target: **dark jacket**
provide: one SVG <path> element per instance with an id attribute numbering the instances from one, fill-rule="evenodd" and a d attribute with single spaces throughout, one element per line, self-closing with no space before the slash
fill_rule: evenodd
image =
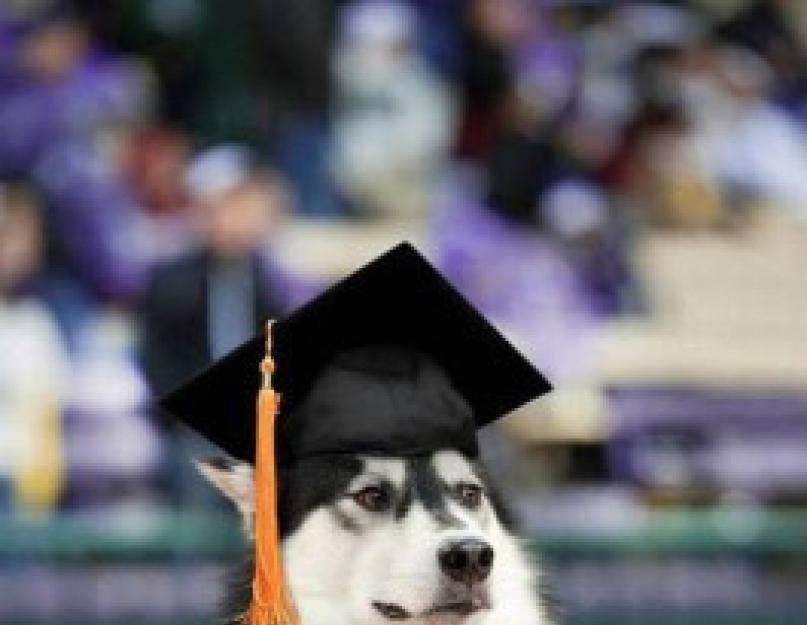
<path id="1" fill-rule="evenodd" d="M 211 272 L 214 261 L 206 251 L 197 250 L 180 258 L 161 264 L 154 268 L 142 301 L 140 313 L 141 331 L 141 347 L 140 354 L 145 373 L 154 393 L 162 395 L 211 362 L 212 358 L 209 336 L 209 313 L 208 296 Z M 264 260 L 256 256 L 249 260 L 253 273 L 254 333 L 259 332 L 262 325 L 267 319 L 278 316 L 280 312 L 280 295 L 271 283 L 269 272 Z"/>

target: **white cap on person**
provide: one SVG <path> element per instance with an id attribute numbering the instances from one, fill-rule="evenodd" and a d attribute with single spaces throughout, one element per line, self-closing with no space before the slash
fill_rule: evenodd
<path id="1" fill-rule="evenodd" d="M 253 171 L 256 164 L 254 155 L 250 149 L 238 144 L 223 144 L 208 149 L 197 155 L 190 164 L 186 176 L 186 184 L 189 192 L 194 198 L 208 197 L 225 193 L 232 190 L 247 180 Z"/>

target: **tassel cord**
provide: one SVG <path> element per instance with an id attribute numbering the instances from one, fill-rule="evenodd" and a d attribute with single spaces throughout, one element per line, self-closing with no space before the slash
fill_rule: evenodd
<path id="1" fill-rule="evenodd" d="M 274 370 L 274 363 L 271 358 L 271 325 L 267 330 L 267 354 L 261 364 L 263 383 L 258 395 L 257 406 L 255 475 L 256 493 L 255 548 L 255 568 L 252 586 L 252 602 L 243 620 L 246 625 L 298 625 L 299 619 L 292 603 L 283 570 L 277 512 L 277 477 L 275 439 L 275 427 L 279 406 L 279 397 L 271 387 L 271 377 Z"/>

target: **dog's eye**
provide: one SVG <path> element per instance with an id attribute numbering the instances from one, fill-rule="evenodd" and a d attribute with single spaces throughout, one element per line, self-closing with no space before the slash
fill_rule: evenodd
<path id="1" fill-rule="evenodd" d="M 388 509 L 390 504 L 390 498 L 387 492 L 381 487 L 370 486 L 362 489 L 352 494 L 352 498 L 358 505 L 367 510 L 373 512 L 382 512 Z"/>
<path id="2" fill-rule="evenodd" d="M 456 495 L 462 505 L 470 509 L 477 509 L 481 504 L 483 493 L 482 487 L 478 485 L 470 483 L 460 483 L 455 488 Z"/>

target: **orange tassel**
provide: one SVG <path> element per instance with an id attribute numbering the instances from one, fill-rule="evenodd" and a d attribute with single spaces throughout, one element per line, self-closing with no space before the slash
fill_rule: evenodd
<path id="1" fill-rule="evenodd" d="M 272 388 L 272 375 L 274 371 L 274 362 L 271 355 L 271 321 L 267 325 L 267 340 L 266 355 L 261 363 L 262 385 L 258 395 L 257 408 L 255 474 L 256 496 L 255 541 L 255 567 L 252 585 L 252 601 L 242 620 L 248 625 L 298 625 L 299 619 L 286 584 L 282 563 L 277 512 L 277 475 L 275 449 L 275 423 L 279 406 L 279 396 Z"/>

